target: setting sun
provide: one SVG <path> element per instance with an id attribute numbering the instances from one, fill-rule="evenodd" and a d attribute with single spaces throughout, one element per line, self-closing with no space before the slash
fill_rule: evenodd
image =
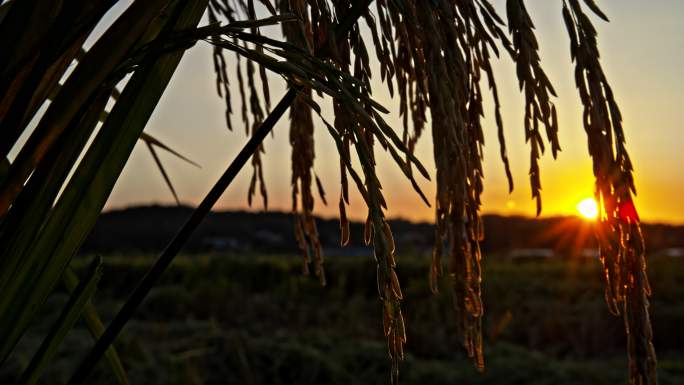
<path id="1" fill-rule="evenodd" d="M 590 197 L 584 199 L 578 203 L 576 207 L 580 215 L 586 219 L 593 220 L 597 218 L 598 214 L 598 206 L 596 200 Z"/>

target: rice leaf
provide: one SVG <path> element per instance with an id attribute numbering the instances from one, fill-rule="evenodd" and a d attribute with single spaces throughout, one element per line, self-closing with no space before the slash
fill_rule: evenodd
<path id="1" fill-rule="evenodd" d="M 91 301 L 87 301 L 84 305 L 82 315 L 91 335 L 95 339 L 99 338 L 105 330 L 104 326 L 97 312 Z M 105 353 L 105 358 L 115 378 L 120 385 L 130 385 L 129 381 L 118 354 L 114 346 L 110 346 Z M 62 280 L 68 291 L 73 295 L 80 283 L 78 277 L 71 267 L 67 267 L 63 273 Z"/>
<path id="2" fill-rule="evenodd" d="M 79 318 L 81 314 L 93 295 L 97 287 L 97 284 L 102 274 L 102 262 L 100 257 L 95 257 L 91 263 L 85 276 L 85 279 L 74 288 L 69 300 L 31 360 L 28 366 L 21 375 L 18 384 L 23 385 L 33 385 L 37 383 L 47 365 L 57 352 L 60 345 L 64 338 Z"/>
<path id="3" fill-rule="evenodd" d="M 168 175 L 152 144 L 147 141 L 147 146 L 152 156 L 162 175 L 174 198 L 178 206 L 182 205 L 170 179 Z"/>
<path id="4" fill-rule="evenodd" d="M 83 103 L 91 97 L 103 84 L 107 84 L 108 77 L 126 57 L 127 54 L 164 6 L 168 4 L 169 0 L 151 0 L 143 3 L 135 2 L 113 24 L 88 52 L 81 63 L 69 77 L 60 92 L 50 105 L 37 126 L 15 159 L 5 182 L 0 190 L 0 216 L 4 215 L 9 207 L 20 191 L 26 180 L 36 166 L 76 114 Z"/>
<path id="5" fill-rule="evenodd" d="M 64 182 L 83 149 L 96 124 L 99 114 L 104 108 L 109 96 L 108 92 L 103 92 L 88 105 L 83 106 L 83 114 L 70 125 L 57 142 L 58 146 L 52 149 L 34 172 L 32 177 L 17 198 L 8 214 L 4 219 L 5 228 L 0 234 L 0 289 L 6 295 L 0 296 L 0 325 L 13 313 L 4 311 L 13 300 L 22 303 L 21 299 L 27 292 L 17 291 L 28 272 L 41 269 L 45 261 L 41 255 L 28 255 L 27 250 L 34 244 L 35 238 L 43 225 Z M 14 298 L 17 294 L 21 298 Z"/>
<path id="6" fill-rule="evenodd" d="M 0 362 L 4 359 L 23 332 L 38 305 L 43 302 L 58 280 L 70 259 L 92 227 L 112 188 L 153 110 L 183 55 L 183 51 L 167 53 L 158 58 L 150 57 L 133 75 L 103 126 L 79 165 L 45 224 L 40 234 L 27 253 L 29 259 L 39 255 L 48 262 L 41 271 L 30 270 L 22 281 L 23 290 L 13 290 L 12 293 L 23 292 L 30 293 L 29 297 L 11 301 L 12 313 L 1 319 Z M 193 2 L 175 25 L 177 29 L 194 27 L 206 5 Z"/>

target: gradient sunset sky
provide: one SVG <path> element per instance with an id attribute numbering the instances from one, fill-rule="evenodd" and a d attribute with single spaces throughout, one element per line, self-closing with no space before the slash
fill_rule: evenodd
<path id="1" fill-rule="evenodd" d="M 598 33 L 603 65 L 623 113 L 628 148 L 634 164 L 637 189 L 636 203 L 644 222 L 684 223 L 684 137 L 680 126 L 684 118 L 684 82 L 681 77 L 684 66 L 684 38 L 681 32 L 681 21 L 684 16 L 684 1 L 601 0 L 597 2 L 612 21 L 607 23 L 593 17 Z M 216 95 L 210 45 L 201 42 L 187 52 L 151 120 L 146 131 L 200 164 L 203 168 L 197 169 L 165 153 L 159 153 L 182 201 L 195 206 L 216 180 L 247 139 L 240 123 L 240 99 L 233 92 L 234 133 L 226 129 L 223 101 Z M 542 159 L 543 216 L 576 214 L 576 203 L 593 193 L 593 181 L 585 134 L 581 122 L 581 107 L 574 84 L 568 39 L 561 18 L 561 0 L 526 2 L 537 28 L 543 65 L 558 94 L 555 102 L 559 112 L 561 152 L 555 162 L 548 152 Z M 508 150 L 515 183 L 515 191 L 509 195 L 500 158 L 491 107 L 486 110 L 485 187 L 482 212 L 533 216 L 535 212 L 529 185 L 529 146 L 524 142 L 523 119 L 523 100 L 518 90 L 513 63 L 504 56 L 495 66 L 502 105 Z M 145 146 L 138 144 L 107 204 L 108 209 L 141 204 L 173 204 L 173 199 Z M 291 209 L 289 119 L 282 119 L 265 143 L 267 153 L 264 159 L 270 210 L 287 210 Z M 389 206 L 388 216 L 431 221 L 434 210 L 423 204 L 393 162 L 378 149 L 380 176 Z M 339 169 L 335 146 L 316 117 L 316 173 L 321 177 L 328 196 L 328 207 L 316 200 L 316 213 L 325 216 L 337 216 Z M 217 209 L 245 209 L 247 189 L 252 169 L 247 165 L 217 204 Z M 387 121 L 401 131 L 397 100 L 391 100 L 378 75 L 373 88 L 375 98 L 392 111 Z M 419 143 L 417 154 L 429 170 L 434 169 L 429 128 Z M 270 81 L 273 104 L 284 94 L 285 84 L 278 76 L 271 76 Z M 350 216 L 357 219 L 365 217 L 366 210 L 358 194 L 354 194 Z M 434 196 L 434 185 L 424 180 L 421 184 L 428 197 Z M 505 15 L 505 0 L 495 0 L 500 15 Z M 252 210 L 262 210 L 261 200 L 255 200 Z"/>

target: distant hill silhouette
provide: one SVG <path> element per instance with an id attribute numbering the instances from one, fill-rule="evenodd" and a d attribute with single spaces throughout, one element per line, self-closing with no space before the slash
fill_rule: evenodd
<path id="1" fill-rule="evenodd" d="M 293 231 L 292 217 L 289 213 L 273 212 L 219 211 L 210 213 L 194 234 L 184 249 L 184 253 L 198 253 L 212 251 L 223 251 L 247 253 L 298 253 Z M 81 249 L 81 253 L 159 253 L 192 213 L 192 207 L 162 206 L 141 206 L 103 213 Z M 513 216 L 485 215 L 483 219 L 485 236 L 481 246 L 484 251 L 503 252 L 515 249 L 549 249 L 566 254 L 596 247 L 591 223 L 574 217 L 532 218 Z M 391 220 L 390 224 L 400 253 L 412 253 L 429 254 L 434 240 L 434 229 L 431 223 L 414 223 L 402 220 Z M 321 241 L 328 254 L 350 254 L 367 253 L 368 249 L 362 244 L 363 230 L 361 223 L 351 222 L 351 244 L 346 248 L 340 248 L 339 224 L 337 220 L 319 218 L 317 222 Z M 658 225 L 645 224 L 644 229 L 648 250 L 653 251 L 669 248 L 684 248 L 684 226 Z"/>

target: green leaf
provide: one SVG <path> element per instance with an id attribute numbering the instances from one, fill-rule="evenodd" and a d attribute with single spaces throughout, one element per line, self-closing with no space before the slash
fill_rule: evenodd
<path id="1" fill-rule="evenodd" d="M 174 198 L 176 202 L 179 206 L 181 205 L 180 201 L 171 181 L 162 163 L 152 145 L 148 141 L 147 146 L 152 156 L 162 175 Z"/>
<path id="2" fill-rule="evenodd" d="M 130 51 L 148 28 L 154 19 L 169 2 L 169 0 L 149 0 L 144 2 L 134 2 L 112 25 L 94 45 L 69 77 L 59 93 L 50 105 L 37 126 L 17 156 L 7 178 L 0 191 L 0 216 L 3 216 L 20 191 L 30 174 L 79 111 L 80 107 L 90 99 L 103 85 L 111 81 L 110 76 L 127 57 Z"/>
<path id="3" fill-rule="evenodd" d="M 19 385 L 33 385 L 38 381 L 46 366 L 56 353 L 63 339 L 76 322 L 95 291 L 102 272 L 102 263 L 100 257 L 96 257 L 92 262 L 87 272 L 85 279 L 75 287 L 69 300 L 55 323 L 33 357 L 28 366 L 24 371 L 19 381 Z"/>
<path id="4" fill-rule="evenodd" d="M 116 104 L 77 168 L 38 236 L 25 255 L 26 259 L 42 261 L 42 269 L 26 269 L 8 291 L 3 292 L 4 298 L 9 297 L 4 306 L 0 306 L 0 363 L 4 360 L 23 333 L 39 305 L 43 303 L 61 277 L 63 271 L 93 226 L 131 152 L 183 55 L 183 50 L 165 54 L 160 57 L 150 57 L 144 60 L 130 79 Z M 178 20 L 173 20 L 176 29 L 184 29 L 196 26 L 206 6 L 206 0 L 199 0 L 190 4 Z"/>
<path id="5" fill-rule="evenodd" d="M 175 190 L 153 146 L 159 147 L 174 155 L 180 159 L 196 167 L 201 168 L 199 164 L 182 155 L 154 137 L 144 132 L 143 132 L 139 139 L 146 143 L 161 173 L 172 193 L 177 203 L 181 205 Z M 105 122 L 109 114 L 106 110 L 102 109 L 98 120 L 103 123 Z M 111 98 L 114 100 L 118 100 L 121 92 L 116 88 L 112 88 Z M 56 84 L 47 99 L 52 99 L 62 86 Z M 0 175 L 0 184 L 4 178 L 4 175 Z M 81 50 L 84 55 L 85 51 Z"/>
<path id="6" fill-rule="evenodd" d="M 27 128 L 27 124 L 41 105 L 52 88 L 64 74 L 78 51 L 99 20 L 113 4 L 114 0 L 95 0 L 76 6 L 67 5 L 63 2 L 37 0 L 30 2 L 18 2 L 11 7 L 0 26 L 0 35 L 18 37 L 9 39 L 3 39 L 0 43 L 0 51 L 5 59 L 0 64 L 0 156 L 6 156 Z"/>
<path id="7" fill-rule="evenodd" d="M 96 310 L 91 301 L 87 301 L 84 306 L 82 315 L 90 332 L 94 339 L 99 338 L 105 330 L 104 326 Z M 120 385 L 130 385 L 129 381 L 118 354 L 114 346 L 110 346 L 105 353 L 105 358 L 116 379 Z M 79 284 L 79 279 L 71 267 L 68 267 L 64 272 L 62 279 L 64 284 L 69 292 L 73 294 L 76 290 Z"/>
<path id="8" fill-rule="evenodd" d="M 195 162 L 182 155 L 154 137 L 144 132 L 140 134 L 140 139 L 149 145 L 157 146 L 169 152 L 182 160 L 199 168 L 201 168 L 201 166 Z"/>
<path id="9" fill-rule="evenodd" d="M 145 142 L 152 156 L 173 196 L 176 202 L 179 206 L 182 205 L 180 201 L 173 185 L 157 153 L 154 148 L 155 145 L 167 151 L 181 159 L 199 168 L 200 166 L 196 163 L 188 159 L 150 135 L 143 132 L 139 139 Z"/>
<path id="10" fill-rule="evenodd" d="M 22 300 L 13 297 L 28 272 L 35 270 L 40 271 L 46 261 L 42 255 L 27 256 L 27 252 L 41 229 L 66 178 L 72 169 L 95 126 L 100 112 L 105 107 L 108 97 L 108 93 L 103 93 L 88 105 L 83 107 L 85 111 L 77 122 L 73 122 L 57 143 L 57 147 L 49 152 L 20 194 L 3 222 L 4 228 L 0 236 L 0 290 L 4 295 L 0 297 L 0 309 L 6 309 L 10 301 L 17 300 L 20 304 Z M 0 325 L 12 314 L 0 311 Z M 20 296 L 29 294 L 20 292 Z"/>

